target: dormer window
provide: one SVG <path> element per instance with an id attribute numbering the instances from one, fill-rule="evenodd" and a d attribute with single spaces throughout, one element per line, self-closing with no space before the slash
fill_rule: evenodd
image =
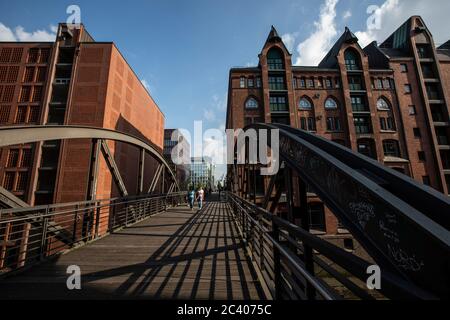
<path id="1" fill-rule="evenodd" d="M 354 50 L 350 49 L 348 49 L 345 53 L 345 63 L 347 70 L 348 71 L 361 70 L 361 66 L 360 61 L 358 54 Z"/>

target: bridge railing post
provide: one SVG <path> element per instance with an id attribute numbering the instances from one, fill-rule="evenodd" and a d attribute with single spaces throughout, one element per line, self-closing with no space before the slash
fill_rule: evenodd
<path id="1" fill-rule="evenodd" d="M 95 224 L 95 228 L 94 239 L 98 237 L 99 235 L 100 220 L 101 208 L 101 204 L 99 200 L 97 203 L 96 201 L 96 216 L 95 220 L 96 220 Z"/>
<path id="2" fill-rule="evenodd" d="M 277 300 L 281 300 L 282 298 L 282 288 L 281 265 L 281 257 L 280 252 L 278 248 L 275 244 L 273 244 L 273 248 L 274 268 L 274 285 L 275 295 L 274 299 Z M 274 221 L 272 221 L 272 236 L 274 240 L 278 243 L 279 241 L 279 235 L 280 235 L 278 227 Z"/>
<path id="3" fill-rule="evenodd" d="M 77 237 L 77 233 L 78 225 L 77 227 L 78 221 L 78 211 L 79 205 L 76 205 L 73 219 L 72 244 L 73 246 L 76 242 Z"/>
<path id="4" fill-rule="evenodd" d="M 41 240 L 40 247 L 40 260 L 43 260 L 45 257 L 47 249 L 47 237 L 48 221 L 49 219 L 47 215 L 48 213 L 48 207 L 46 210 L 46 215 L 43 219 L 42 228 Z"/>

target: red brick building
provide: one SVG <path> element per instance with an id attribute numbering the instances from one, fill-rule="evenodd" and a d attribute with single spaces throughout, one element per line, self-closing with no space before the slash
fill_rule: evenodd
<path id="1" fill-rule="evenodd" d="M 95 42 L 82 25 L 78 28 L 69 28 L 64 24 L 60 24 L 55 42 L 35 43 L 0 42 L 0 125 L 81 125 L 112 129 L 136 135 L 156 145 L 163 152 L 164 116 L 161 111 L 117 48 L 112 42 Z M 77 139 L 68 141 L 52 141 L 11 147 L 0 150 L 0 182 L 2 186 L 31 205 L 77 201 L 86 200 L 91 142 L 84 139 Z M 120 170 L 129 193 L 133 194 L 137 187 L 137 174 L 140 151 L 123 143 L 107 142 Z M 97 187 L 97 198 L 105 199 L 118 194 L 105 161 L 101 158 Z M 147 156 L 145 183 L 150 183 L 153 163 L 150 156 Z"/>
<path id="2" fill-rule="evenodd" d="M 446 194 L 450 193 L 450 126 L 449 117 L 450 95 L 450 42 L 436 48 L 431 33 L 420 16 L 412 16 L 384 42 L 379 45 L 375 42 L 363 48 L 358 44 L 358 38 L 347 28 L 318 66 L 293 66 L 290 54 L 277 32 L 273 27 L 259 56 L 259 63 L 257 67 L 230 69 L 227 117 L 227 128 L 242 128 L 253 122 L 283 123 L 315 133 L 375 159 L 382 163 Z M 339 225 L 334 217 L 314 195 L 310 194 L 309 201 L 312 222 L 318 230 L 330 234 L 339 234 Z M 261 196 L 268 182 L 259 177 L 258 190 Z"/>

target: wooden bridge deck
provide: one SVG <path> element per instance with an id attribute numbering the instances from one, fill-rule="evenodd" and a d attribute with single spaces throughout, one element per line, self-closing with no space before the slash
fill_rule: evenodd
<path id="1" fill-rule="evenodd" d="M 34 267 L 23 273 L 0 281 L 0 299 L 109 299 L 214 299 L 218 300 L 245 299 L 264 299 L 264 294 L 248 259 L 230 211 L 225 203 L 217 202 L 210 202 L 200 211 L 192 211 L 185 207 L 174 208 L 78 249 Z M 69 265 L 78 265 L 81 269 L 81 290 L 68 291 L 66 284 L 67 276 L 66 271 Z"/>

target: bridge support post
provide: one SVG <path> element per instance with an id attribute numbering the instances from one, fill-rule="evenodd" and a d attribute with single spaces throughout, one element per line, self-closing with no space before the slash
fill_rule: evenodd
<path id="1" fill-rule="evenodd" d="M 139 161 L 138 176 L 138 193 L 139 195 L 143 194 L 144 184 L 144 175 L 145 153 L 145 149 L 141 148 L 140 151 Z"/>
<path id="2" fill-rule="evenodd" d="M 88 181 L 87 200 L 91 200 L 95 199 L 96 193 L 97 180 L 98 174 L 99 156 L 101 144 L 98 139 L 92 139 L 91 153 L 89 173 Z"/>

